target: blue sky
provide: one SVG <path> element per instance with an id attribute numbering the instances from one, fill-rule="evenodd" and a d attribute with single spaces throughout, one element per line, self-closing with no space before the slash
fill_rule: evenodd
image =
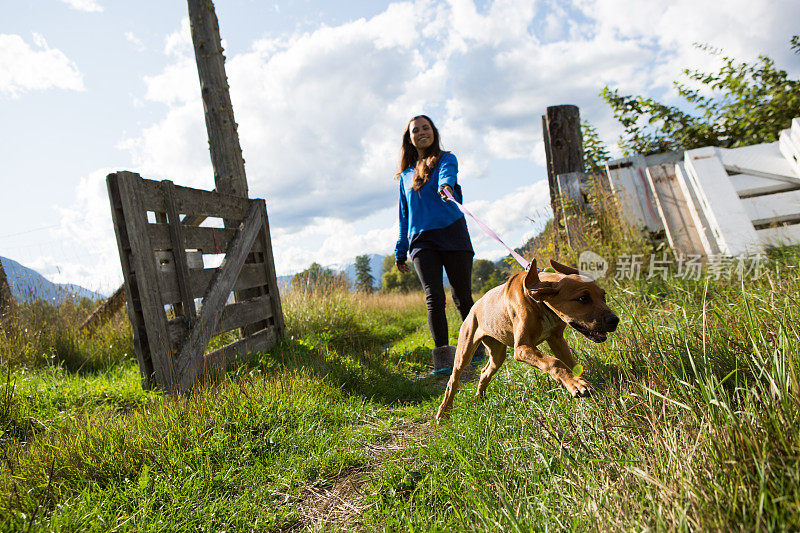
<path id="1" fill-rule="evenodd" d="M 549 214 L 540 118 L 548 105 L 575 103 L 611 144 L 620 132 L 598 94 L 604 85 L 673 102 L 671 83 L 685 66 L 713 69 L 716 61 L 693 48 L 692 42 L 707 42 L 742 60 L 767 53 L 794 76 L 800 75 L 800 57 L 789 53 L 788 42 L 800 19 L 800 5 L 794 1 L 727 1 L 678 0 L 671 2 L 606 0 L 564 1 L 465 0 L 400 2 L 220 0 L 216 3 L 251 195 L 267 198 L 278 273 L 296 272 L 314 261 L 324 264 L 346 263 L 359 253 L 390 253 L 396 238 L 396 184 L 392 179 L 403 125 L 420 111 L 435 118 L 446 148 L 457 154 L 467 207 L 496 229 L 511 246 L 519 246 L 539 229 Z M 0 254 L 35 268 L 54 281 L 76 283 L 106 293 L 120 283 L 121 275 L 104 181 L 107 172 L 124 169 L 194 187 L 212 189 L 213 178 L 184 2 L 84 0 L 40 0 L 7 5 L 0 26 L 0 154 L 3 191 L 0 201 Z M 477 257 L 497 259 L 504 250 L 471 227 Z"/>

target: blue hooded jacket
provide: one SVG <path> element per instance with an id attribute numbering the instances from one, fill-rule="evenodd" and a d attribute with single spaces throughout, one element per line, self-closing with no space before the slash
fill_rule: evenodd
<path id="1" fill-rule="evenodd" d="M 473 251 L 463 214 L 456 205 L 443 199 L 438 192 L 443 186 L 448 185 L 452 188 L 454 197 L 459 203 L 463 203 L 461 188 L 457 182 L 458 163 L 453 153 L 443 152 L 430 178 L 419 190 L 412 190 L 414 168 L 407 168 L 401 174 L 399 180 L 399 236 L 395 250 L 396 262 L 401 263 L 406 261 L 407 255 L 410 249 L 412 258 L 418 250 L 429 248 Z"/>

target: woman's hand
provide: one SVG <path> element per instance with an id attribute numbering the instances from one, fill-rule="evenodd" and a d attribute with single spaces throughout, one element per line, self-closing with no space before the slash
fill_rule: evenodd
<path id="1" fill-rule="evenodd" d="M 410 269 L 406 262 L 396 262 L 396 266 L 398 270 L 402 273 L 405 273 L 410 271 Z"/>
<path id="2" fill-rule="evenodd" d="M 449 199 L 445 194 L 445 190 L 449 191 L 452 196 L 453 192 L 452 188 L 448 185 L 444 185 L 444 186 L 440 188 L 439 193 L 445 201 L 449 201 Z"/>

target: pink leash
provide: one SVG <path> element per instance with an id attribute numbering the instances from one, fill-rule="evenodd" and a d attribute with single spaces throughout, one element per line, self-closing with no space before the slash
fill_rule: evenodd
<path id="1" fill-rule="evenodd" d="M 466 215 L 472 218 L 481 228 L 488 235 L 493 238 L 507 249 L 524 270 L 528 270 L 530 263 L 526 260 L 518 253 L 504 243 L 493 230 L 486 225 L 474 216 L 474 215 L 455 199 L 451 192 L 446 188 L 442 188 L 443 192 L 447 198 L 451 201 Z"/>

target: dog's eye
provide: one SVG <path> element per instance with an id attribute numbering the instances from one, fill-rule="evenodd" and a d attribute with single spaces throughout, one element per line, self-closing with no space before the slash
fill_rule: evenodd
<path id="1" fill-rule="evenodd" d="M 575 300 L 583 304 L 587 304 L 591 302 L 591 299 L 589 295 L 583 295 L 578 298 Z"/>

